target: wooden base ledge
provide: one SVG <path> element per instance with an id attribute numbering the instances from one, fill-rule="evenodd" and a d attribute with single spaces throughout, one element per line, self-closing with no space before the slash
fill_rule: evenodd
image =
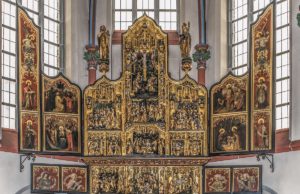
<path id="1" fill-rule="evenodd" d="M 155 165 L 165 164 L 172 164 L 183 165 L 185 160 L 186 164 L 188 163 L 198 165 L 203 165 L 209 162 L 213 162 L 237 159 L 251 157 L 255 157 L 255 155 L 245 155 L 223 156 L 217 156 L 209 158 L 142 158 L 143 160 L 140 158 L 113 158 L 115 157 L 108 158 L 104 158 L 98 159 L 101 157 L 84 157 L 86 158 L 80 157 L 61 156 L 49 155 L 37 155 L 37 157 L 41 157 L 62 160 L 68 161 L 83 162 L 87 163 L 92 161 L 96 162 L 100 162 L 104 164 L 114 163 L 116 165 L 128 162 L 138 165 L 141 161 L 145 161 L 150 165 L 154 165 L 157 163 L 159 163 Z M 296 151 L 300 150 L 300 140 L 292 141 L 289 140 L 289 129 L 281 129 L 276 131 L 276 142 L 275 153 L 280 153 L 292 151 Z M 18 133 L 16 130 L 3 128 L 2 139 L 0 142 L 0 151 L 14 153 L 18 153 Z M 159 160 L 159 162 L 156 161 Z"/>
<path id="2" fill-rule="evenodd" d="M 202 166 L 208 163 L 210 159 L 209 157 L 191 157 L 171 158 L 165 158 L 155 157 L 151 158 L 141 157 L 111 157 L 101 158 L 97 157 L 93 157 L 89 158 L 87 157 L 82 159 L 84 163 L 88 164 L 89 165 L 96 165 L 117 166 Z"/>

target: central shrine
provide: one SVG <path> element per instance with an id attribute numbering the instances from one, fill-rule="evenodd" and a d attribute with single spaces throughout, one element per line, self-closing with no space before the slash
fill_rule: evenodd
<path id="1" fill-rule="evenodd" d="M 170 78 L 168 71 L 168 37 L 156 23 L 153 19 L 145 15 L 135 21 L 135 22 L 122 36 L 123 74 L 118 80 L 110 80 L 104 75 L 92 85 L 86 87 L 83 94 L 84 102 L 84 160 L 90 167 L 91 193 L 143 193 L 148 194 L 153 193 L 189 193 L 198 194 L 202 193 L 202 166 L 208 162 L 207 100 L 207 89 L 190 78 L 187 72 L 182 80 L 177 81 Z M 107 61 L 101 59 L 100 69 L 104 74 L 108 69 L 104 68 Z M 100 41 L 106 39 L 99 36 L 99 47 L 104 48 Z"/>

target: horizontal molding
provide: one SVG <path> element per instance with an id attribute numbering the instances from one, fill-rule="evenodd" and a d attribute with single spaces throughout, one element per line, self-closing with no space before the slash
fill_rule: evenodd
<path id="1" fill-rule="evenodd" d="M 165 31 L 168 35 L 168 45 L 179 45 L 179 35 L 177 31 Z M 126 32 L 125 31 L 119 30 L 118 31 L 114 31 L 112 35 L 112 44 L 115 45 L 121 45 L 122 37 L 122 33 Z"/>
<path id="2" fill-rule="evenodd" d="M 288 128 L 286 129 L 281 129 L 276 131 L 276 137 L 275 153 L 280 153 L 300 150 L 300 140 L 290 141 L 289 138 L 289 130 Z M 2 141 L 0 141 L 0 151 L 6 152 L 17 153 L 18 153 L 18 131 L 13 129 L 2 128 Z M 221 156 L 215 156 L 211 158 L 210 162 L 224 161 L 251 157 L 255 157 L 257 155 L 253 154 L 248 154 L 250 155 L 243 155 Z M 36 155 L 39 157 L 49 158 L 53 159 L 64 160 L 69 161 L 80 162 L 82 161 L 82 157 L 63 156 L 49 155 Z"/>

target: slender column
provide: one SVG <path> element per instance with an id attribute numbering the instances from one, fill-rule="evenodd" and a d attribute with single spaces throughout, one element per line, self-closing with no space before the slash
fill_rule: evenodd
<path id="1" fill-rule="evenodd" d="M 95 46 L 86 46 L 86 51 L 84 55 L 84 59 L 87 61 L 88 65 L 88 82 L 89 84 L 93 84 L 96 80 L 96 73 L 98 61 L 96 55 L 97 57 L 98 48 Z"/>
<path id="2" fill-rule="evenodd" d="M 205 48 L 207 49 L 208 47 L 206 43 L 206 33 L 205 14 L 205 0 L 198 0 L 198 4 L 199 22 L 199 36 L 200 44 L 197 46 L 200 48 Z M 198 60 L 197 64 L 198 74 L 198 83 L 200 84 L 205 85 L 205 77 L 206 65 L 206 61 L 202 60 Z"/>
<path id="3" fill-rule="evenodd" d="M 95 35 L 96 31 L 95 27 L 96 21 L 96 0 L 89 0 L 89 38 L 89 43 L 86 47 L 86 51 L 84 55 L 84 59 L 87 61 L 88 65 L 88 78 L 89 84 L 93 84 L 96 80 L 97 60 L 97 55 L 98 49 L 96 45 L 95 44 Z"/>

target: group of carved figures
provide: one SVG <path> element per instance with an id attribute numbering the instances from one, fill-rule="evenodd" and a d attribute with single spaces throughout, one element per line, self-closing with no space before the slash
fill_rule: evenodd
<path id="1" fill-rule="evenodd" d="M 163 122 L 165 118 L 165 107 L 161 104 L 159 104 L 157 100 L 152 101 L 148 100 L 144 100 L 142 101 L 129 101 L 127 104 L 127 111 L 128 113 L 127 118 L 129 122 L 141 123 L 152 122 Z"/>
<path id="2" fill-rule="evenodd" d="M 193 103 L 180 103 L 180 102 L 175 105 L 175 101 L 171 101 L 170 122 L 170 129 L 173 130 L 177 130 L 181 131 L 184 130 L 188 131 L 190 130 L 195 131 L 204 129 L 204 114 L 203 112 L 199 110 L 199 106 L 198 106 Z M 177 108 L 173 107 L 177 105 Z"/>
<path id="3" fill-rule="evenodd" d="M 203 147 L 204 138 L 203 134 L 199 133 L 194 134 L 184 133 L 177 133 L 171 134 L 171 138 L 170 141 L 167 140 L 158 132 L 148 130 L 148 132 L 140 131 L 136 131 L 132 133 L 128 133 L 126 141 L 122 142 L 119 134 L 113 134 L 106 132 L 94 132 L 89 134 L 88 141 L 88 154 L 91 156 L 108 156 L 123 155 L 122 153 L 123 147 L 127 155 L 158 155 L 162 156 L 168 154 L 166 155 L 179 156 L 198 156 L 203 154 Z M 170 146 L 170 154 L 166 153 Z M 170 144 L 166 144 L 168 141 Z"/>
<path id="4" fill-rule="evenodd" d="M 178 194 L 187 193 L 200 194 L 200 170 L 196 168 L 190 167 L 176 168 L 178 167 L 127 167 L 127 169 L 120 167 L 103 167 L 93 166 L 92 182 L 95 186 L 92 192 L 93 194 L 100 193 L 133 194 L 137 193 L 142 194 L 161 194 L 165 193 L 172 194 Z"/>

